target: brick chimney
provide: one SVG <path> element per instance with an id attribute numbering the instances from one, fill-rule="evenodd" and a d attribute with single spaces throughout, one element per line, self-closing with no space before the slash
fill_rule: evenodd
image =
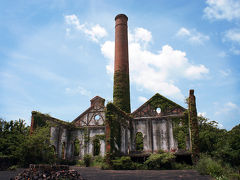
<path id="1" fill-rule="evenodd" d="M 129 76 L 129 72 L 128 51 L 128 28 L 127 24 L 128 18 L 125 14 L 120 14 L 115 17 L 115 54 L 114 75 L 114 80 L 113 99 L 113 103 L 122 110 L 126 112 L 126 113 L 130 113 L 131 112 L 130 107 L 130 97 Z"/>

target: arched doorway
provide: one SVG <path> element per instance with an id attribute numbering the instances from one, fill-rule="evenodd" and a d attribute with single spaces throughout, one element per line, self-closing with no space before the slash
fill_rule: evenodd
<path id="1" fill-rule="evenodd" d="M 98 156 L 100 153 L 100 140 L 97 138 L 96 137 L 93 141 L 93 156 Z"/>

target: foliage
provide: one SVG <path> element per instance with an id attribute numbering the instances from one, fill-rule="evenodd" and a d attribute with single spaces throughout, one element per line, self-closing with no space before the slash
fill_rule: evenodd
<path id="1" fill-rule="evenodd" d="M 219 162 L 212 159 L 212 158 L 204 156 L 205 157 L 201 157 L 196 166 L 196 169 L 202 174 L 207 175 L 211 175 L 211 176 L 216 178 L 221 177 L 224 175 L 224 170 Z"/>
<path id="2" fill-rule="evenodd" d="M 188 164 L 182 163 L 173 162 L 171 165 L 172 167 L 172 169 L 179 170 L 183 170 L 190 169 L 194 168 L 192 166 Z"/>
<path id="3" fill-rule="evenodd" d="M 188 115 L 190 131 L 191 149 L 193 158 L 193 162 L 195 163 L 199 157 L 199 131 L 197 115 L 197 111 L 196 106 L 195 97 L 193 93 L 194 92 L 190 90 L 190 95 L 188 101 Z"/>
<path id="4" fill-rule="evenodd" d="M 135 168 L 134 164 L 129 156 L 123 156 L 114 160 L 112 160 L 113 165 L 113 169 L 124 170 L 131 169 L 135 169 Z"/>
<path id="5" fill-rule="evenodd" d="M 20 161 L 22 165 L 27 166 L 30 164 L 34 164 L 47 163 L 51 164 L 55 162 L 56 160 L 54 148 L 50 145 L 50 129 L 48 126 L 44 126 L 46 127 L 37 128 L 32 135 L 27 137 L 22 145 L 21 152 L 21 156 Z"/>
<path id="6" fill-rule="evenodd" d="M 29 133 L 29 129 L 30 128 L 26 127 L 24 120 L 19 119 L 18 121 L 13 121 L 7 122 L 2 119 L 0 119 L 0 154 L 7 156 L 13 156 L 13 157 L 18 159 L 21 155 L 20 156 L 21 145 L 25 140 L 27 137 Z"/>
<path id="7" fill-rule="evenodd" d="M 178 149 L 181 149 L 186 150 L 186 144 L 187 138 L 189 135 L 189 125 L 187 111 L 185 111 L 184 116 L 180 118 L 181 117 L 177 117 L 173 118 L 173 133 L 175 138 L 176 138 L 178 145 Z"/>
<path id="8" fill-rule="evenodd" d="M 80 151 L 80 142 L 77 138 L 74 142 L 74 156 L 78 156 Z"/>
<path id="9" fill-rule="evenodd" d="M 215 151 L 220 148 L 224 148 L 222 147 L 225 145 L 221 144 L 222 139 L 226 139 L 227 133 L 227 131 L 223 129 L 219 129 L 217 126 L 217 122 L 213 121 L 208 121 L 208 119 L 201 116 L 198 117 L 199 125 L 199 148 L 201 153 L 208 153 L 209 155 L 213 155 L 214 151 Z"/>
<path id="10" fill-rule="evenodd" d="M 100 156 L 94 156 L 93 159 L 91 166 L 97 167 L 101 167 L 104 161 L 103 157 L 99 155 Z"/>
<path id="11" fill-rule="evenodd" d="M 114 105 L 115 105 L 123 111 L 127 113 L 129 113 L 131 112 L 130 107 L 130 97 L 129 80 L 129 74 L 122 72 L 118 71 L 114 73 L 114 84 L 113 95 L 113 99 Z"/>
<path id="12" fill-rule="evenodd" d="M 136 138 L 135 142 L 136 146 L 136 151 L 143 151 L 143 134 L 141 132 L 137 132 L 136 134 Z"/>
<path id="13" fill-rule="evenodd" d="M 93 141 L 93 155 L 96 156 L 100 154 L 100 140 L 97 138 L 96 137 Z"/>
<path id="14" fill-rule="evenodd" d="M 76 164 L 78 166 L 84 166 L 85 165 L 83 160 L 78 160 Z"/>
<path id="15" fill-rule="evenodd" d="M 86 167 L 89 167 L 91 163 L 92 159 L 92 156 L 90 154 L 86 154 L 85 156 L 84 154 L 83 160 Z"/>
<path id="16" fill-rule="evenodd" d="M 112 103 L 108 103 L 106 107 L 106 122 L 108 127 L 109 125 L 109 129 L 110 131 L 108 136 L 106 136 L 106 141 L 107 145 L 109 142 L 110 146 L 110 153 L 118 154 L 120 149 L 121 149 L 121 129 L 128 126 L 128 122 L 131 118 L 123 111 L 117 107 Z"/>
<path id="17" fill-rule="evenodd" d="M 171 153 L 167 152 L 165 153 L 155 154 L 151 154 L 148 158 L 144 163 L 148 168 L 149 169 L 172 169 L 171 164 L 175 158 L 175 156 Z"/>
<path id="18" fill-rule="evenodd" d="M 161 111 L 165 113 L 166 112 L 172 111 L 172 110 L 176 108 L 181 108 L 179 109 L 185 110 L 184 108 L 172 101 L 163 96 L 158 93 L 156 94 L 152 97 L 152 98 L 148 100 L 148 103 L 156 109 L 157 108 L 161 108 Z"/>

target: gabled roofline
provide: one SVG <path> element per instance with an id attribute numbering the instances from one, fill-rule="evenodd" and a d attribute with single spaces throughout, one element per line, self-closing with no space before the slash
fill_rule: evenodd
<path id="1" fill-rule="evenodd" d="M 164 99 L 170 102 L 171 103 L 175 104 L 176 106 L 184 110 L 185 112 L 186 109 L 178 104 L 169 99 L 162 95 L 158 93 L 157 93 L 154 95 L 148 100 L 133 112 L 132 111 L 131 115 L 134 115 L 140 110 L 152 101 L 153 97 L 158 96 L 160 96 Z"/>
<path id="2" fill-rule="evenodd" d="M 77 120 L 84 116 L 86 113 L 87 115 L 87 112 L 91 110 L 92 108 L 93 110 L 93 105 L 92 107 L 90 103 L 90 107 L 87 109 L 76 118 L 71 122 L 73 123 Z M 99 96 L 96 96 L 90 100 L 90 102 L 94 101 L 96 99 L 100 99 L 105 101 L 105 99 Z"/>

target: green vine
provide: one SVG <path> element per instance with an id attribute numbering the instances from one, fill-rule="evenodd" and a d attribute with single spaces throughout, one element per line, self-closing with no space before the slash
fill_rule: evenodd
<path id="1" fill-rule="evenodd" d="M 178 149 L 186 150 L 186 146 L 187 138 L 189 135 L 189 130 L 188 115 L 186 110 L 183 117 L 176 117 L 172 118 L 173 124 L 173 134 L 176 139 L 178 143 Z"/>
<path id="2" fill-rule="evenodd" d="M 129 74 L 124 73 L 119 71 L 118 71 L 114 73 L 114 83 L 113 96 L 113 100 L 114 104 L 118 107 L 123 111 L 127 113 L 129 113 L 131 112 L 130 105 L 130 97 L 129 80 Z"/>
<path id="3" fill-rule="evenodd" d="M 191 131 L 191 140 L 192 148 L 193 158 L 195 162 L 198 158 L 199 152 L 199 137 L 198 126 L 197 111 L 196 106 L 195 97 L 192 90 L 192 95 L 190 90 L 190 94 L 188 102 L 189 108 L 189 115 L 188 113 L 189 119 L 189 124 Z"/>
<path id="4" fill-rule="evenodd" d="M 157 108 L 161 108 L 161 111 L 164 112 L 168 112 L 174 110 L 175 108 L 179 108 L 183 110 L 185 110 L 184 108 L 172 101 L 163 96 L 158 93 L 156 94 L 148 101 L 150 105 L 156 109 Z"/>
<path id="5" fill-rule="evenodd" d="M 106 123 L 108 123 L 110 130 L 109 138 L 107 139 L 106 140 L 107 143 L 110 143 L 110 153 L 114 153 L 116 154 L 120 153 L 121 145 L 121 130 L 122 126 L 128 127 L 128 123 L 127 120 L 130 120 L 130 116 L 129 116 L 123 111 L 117 107 L 112 103 L 108 103 L 106 107 Z"/>

